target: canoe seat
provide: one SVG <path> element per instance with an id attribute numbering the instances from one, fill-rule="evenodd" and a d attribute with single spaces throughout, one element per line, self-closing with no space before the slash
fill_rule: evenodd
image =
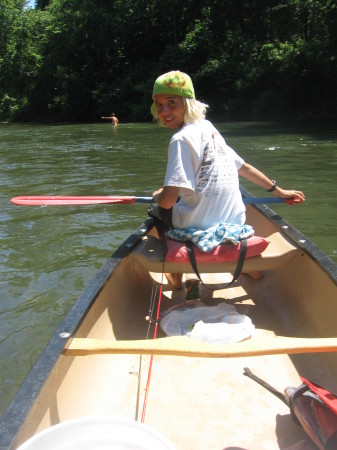
<path id="1" fill-rule="evenodd" d="M 277 269 L 285 265 L 294 258 L 299 249 L 292 244 L 278 231 L 265 238 L 270 243 L 259 256 L 246 257 L 242 271 L 265 271 Z M 149 271 L 154 272 L 161 273 L 163 268 L 164 245 L 157 237 L 150 235 L 143 237 L 141 243 L 132 251 L 132 256 L 138 263 Z M 230 261 L 208 262 L 198 261 L 198 269 L 200 273 L 211 273 L 234 272 L 237 265 L 237 260 Z M 184 262 L 178 261 L 170 261 L 166 260 L 165 263 L 164 271 L 168 273 L 194 273 L 193 269 L 189 261 Z"/>

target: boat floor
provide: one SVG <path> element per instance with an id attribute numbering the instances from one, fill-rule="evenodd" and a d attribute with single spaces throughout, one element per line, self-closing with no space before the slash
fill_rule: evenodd
<path id="1" fill-rule="evenodd" d="M 169 356 L 154 356 L 144 422 L 166 436 L 178 450 L 263 450 L 286 449 L 307 436 L 291 417 L 289 407 L 264 388 L 243 374 L 245 367 L 283 393 L 285 387 L 301 385 L 299 373 L 307 377 L 317 375 L 320 380 L 334 382 L 336 371 L 327 375 L 326 368 L 332 356 L 325 354 L 309 355 L 276 355 L 222 359 L 197 358 Z M 130 355 L 92 355 L 80 357 L 73 357 L 62 355 L 52 376 L 48 380 L 18 439 L 17 446 L 34 433 L 59 422 L 85 416 L 117 416 L 137 420 L 141 419 L 150 360 L 150 356 Z M 105 339 L 144 339 L 148 325 L 145 317 L 149 314 L 150 286 L 159 286 L 161 274 L 144 272 L 131 261 L 124 261 L 116 270 L 112 278 L 91 309 L 75 337 Z M 233 287 L 224 289 L 223 283 L 230 281 L 232 274 L 217 274 L 201 275 L 206 282 L 212 282 L 217 289 L 210 291 L 201 286 L 202 301 L 210 306 L 224 301 L 234 305 L 240 313 L 249 315 L 255 326 L 282 335 L 286 329 L 281 329 L 278 314 L 283 316 L 286 312 L 273 310 L 268 305 L 271 296 L 278 296 L 274 289 L 274 274 L 266 273 L 262 281 L 253 280 L 242 274 Z M 172 290 L 168 284 L 163 284 L 162 311 L 185 300 L 185 290 Z M 158 337 L 165 336 L 160 329 Z"/>
<path id="2" fill-rule="evenodd" d="M 244 375 L 244 368 L 249 368 L 253 373 L 266 381 L 282 393 L 288 385 L 297 386 L 302 383 L 288 355 L 267 356 L 221 359 L 187 358 L 177 361 L 169 357 L 156 357 L 153 368 L 153 377 L 148 404 L 147 420 L 151 425 L 160 430 L 176 445 L 178 450 L 235 449 L 255 450 L 262 449 L 284 449 L 306 438 L 305 433 L 291 418 L 288 406 L 254 381 Z M 262 311 L 252 313 L 255 306 L 242 287 L 231 288 L 209 291 L 201 286 L 203 301 L 209 305 L 214 305 L 226 298 L 228 303 L 234 303 L 238 311 L 251 317 L 256 326 L 258 321 L 266 327 L 266 319 L 270 321 Z M 218 281 L 220 286 L 230 281 L 233 274 L 214 274 L 207 276 L 203 274 L 202 278 L 207 283 L 208 279 L 214 283 Z M 174 290 L 171 296 L 175 302 L 183 301 L 185 292 Z M 259 284 L 257 280 L 245 280 L 251 284 Z M 276 330 L 276 324 L 269 323 L 269 328 Z M 159 282 L 160 274 L 151 274 Z M 174 366 L 174 376 L 169 375 Z"/>

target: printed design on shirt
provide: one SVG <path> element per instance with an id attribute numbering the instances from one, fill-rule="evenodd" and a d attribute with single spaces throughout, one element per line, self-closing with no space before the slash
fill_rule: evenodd
<path id="1" fill-rule="evenodd" d="M 198 194 L 199 193 L 203 192 L 209 183 L 210 179 L 212 175 L 212 168 L 214 163 L 215 155 L 215 151 L 214 147 L 211 143 L 207 143 L 204 148 L 203 155 L 199 177 L 195 190 Z"/>
<path id="2" fill-rule="evenodd" d="M 197 194 L 202 192 L 206 195 L 218 195 L 222 189 L 224 184 L 226 184 L 231 181 L 233 176 L 226 149 L 226 146 L 218 133 L 212 133 L 212 138 L 206 144 L 204 148 L 202 161 L 198 180 L 196 184 L 195 191 Z"/>

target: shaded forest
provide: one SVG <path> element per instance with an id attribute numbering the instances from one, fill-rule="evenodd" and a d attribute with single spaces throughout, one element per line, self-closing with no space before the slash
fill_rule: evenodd
<path id="1" fill-rule="evenodd" d="M 157 76 L 169 70 L 183 70 L 192 77 L 198 99 L 209 104 L 211 117 L 223 120 L 241 120 L 287 118 L 337 118 L 337 0 L 190 0 L 165 2 L 161 0 L 37 0 L 34 8 L 28 8 L 25 0 L 0 0 L 0 120 L 5 121 L 95 121 L 103 114 L 114 112 L 122 122 L 151 120 L 150 112 L 152 85 Z"/>

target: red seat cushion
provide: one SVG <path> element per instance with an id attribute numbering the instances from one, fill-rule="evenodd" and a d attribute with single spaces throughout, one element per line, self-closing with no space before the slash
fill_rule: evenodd
<path id="1" fill-rule="evenodd" d="M 241 244 L 235 245 L 231 243 L 226 244 L 221 244 L 209 252 L 204 252 L 194 245 L 194 253 L 197 262 L 208 263 L 234 261 L 239 259 Z M 178 241 L 170 239 L 166 239 L 168 250 L 166 257 L 167 261 L 183 263 L 189 262 L 189 259 L 185 242 Z M 247 240 L 247 247 L 246 258 L 259 255 L 266 249 L 269 244 L 269 241 L 261 237 L 253 236 Z"/>

